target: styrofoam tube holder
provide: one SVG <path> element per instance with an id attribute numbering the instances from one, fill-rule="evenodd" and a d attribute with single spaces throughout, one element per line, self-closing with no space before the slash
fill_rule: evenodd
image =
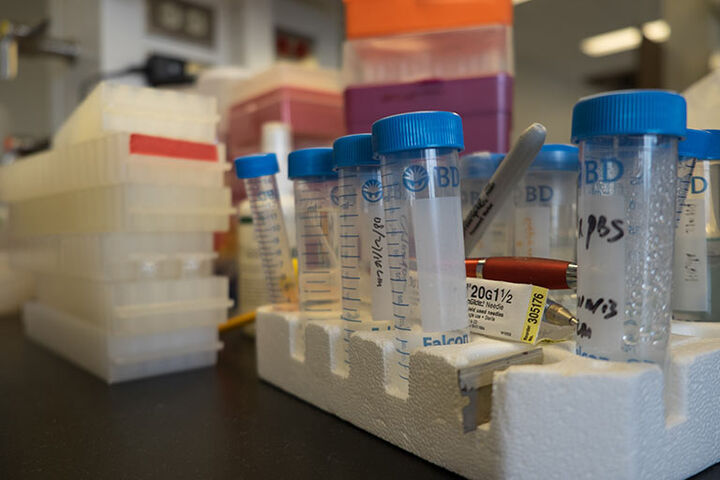
<path id="1" fill-rule="evenodd" d="M 720 338 L 673 337 L 665 376 L 656 365 L 607 362 L 575 356 L 572 342 L 543 346 L 543 364 L 512 366 L 493 375 L 489 393 L 472 396 L 460 389 L 462 372 L 523 350 L 529 347 L 476 336 L 469 344 L 423 348 L 410 355 L 409 394 L 405 399 L 390 392 L 387 385 L 394 346 L 388 333 L 360 332 L 350 337 L 350 372 L 343 372 L 334 364 L 342 341 L 342 322 L 334 320 L 303 322 L 297 312 L 285 312 L 262 306 L 257 315 L 258 376 L 272 384 L 379 437 L 433 463 L 470 478 L 539 479 L 592 478 L 632 479 L 685 478 L 720 461 Z M 468 411 L 488 409 L 490 420 L 465 433 Z"/>
<path id="2" fill-rule="evenodd" d="M 183 329 L 168 333 L 132 336 L 116 336 L 67 314 L 36 302 L 29 302 L 24 306 L 23 321 L 28 337 L 64 358 L 96 375 L 109 383 L 113 383 L 214 365 L 218 350 L 223 346 L 218 340 L 217 326 L 213 325 L 201 328 Z"/>

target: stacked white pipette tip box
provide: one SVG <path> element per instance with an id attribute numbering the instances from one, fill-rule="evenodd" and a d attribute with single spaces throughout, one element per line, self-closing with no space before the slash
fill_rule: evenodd
<path id="1" fill-rule="evenodd" d="M 214 232 L 227 230 L 231 208 L 230 191 L 223 186 L 223 174 L 231 167 L 225 161 L 224 146 L 215 143 L 216 108 L 214 98 L 122 85 L 100 84 L 67 120 L 54 139 L 53 149 L 0 168 L 0 200 L 10 203 L 10 226 L 13 239 L 12 264 L 37 274 L 36 299 L 24 305 L 23 320 L 28 337 L 110 383 L 213 365 L 220 349 L 217 326 L 226 320 L 229 304 L 227 278 L 212 275 Z"/>

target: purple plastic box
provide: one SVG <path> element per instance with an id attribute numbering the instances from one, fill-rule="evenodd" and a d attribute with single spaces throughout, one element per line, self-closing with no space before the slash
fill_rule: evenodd
<path id="1" fill-rule="evenodd" d="M 504 73 L 491 76 L 450 80 L 428 80 L 408 83 L 349 87 L 345 90 L 345 116 L 348 133 L 358 133 L 369 132 L 373 122 L 386 116 L 413 111 L 428 110 L 439 110 L 452 111 L 462 115 L 466 152 L 479 151 L 508 152 L 511 123 L 513 77 Z"/>

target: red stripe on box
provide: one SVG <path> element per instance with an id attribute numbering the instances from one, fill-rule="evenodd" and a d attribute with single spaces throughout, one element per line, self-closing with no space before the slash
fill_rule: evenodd
<path id="1" fill-rule="evenodd" d="M 129 143 L 130 149 L 130 154 L 169 157 L 181 159 L 213 162 L 218 161 L 218 155 L 217 146 L 213 144 L 170 139 L 161 137 L 138 134 L 131 134 Z"/>

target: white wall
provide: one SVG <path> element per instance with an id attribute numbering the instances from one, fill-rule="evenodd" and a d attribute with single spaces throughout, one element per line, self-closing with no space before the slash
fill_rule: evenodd
<path id="1" fill-rule="evenodd" d="M 272 27 L 273 23 L 273 2 L 269 0 L 230 0 L 230 12 L 232 27 L 230 33 L 230 39 L 232 46 L 232 63 L 253 70 L 258 70 L 268 67 L 275 59 L 274 31 Z"/>
<path id="2" fill-rule="evenodd" d="M 148 30 L 146 23 L 146 0 L 99 0 L 101 5 L 100 12 L 100 42 L 101 68 L 105 71 L 120 69 L 131 65 L 142 64 L 149 54 L 158 53 L 185 58 L 198 62 L 210 64 L 230 64 L 231 52 L 230 32 L 231 28 L 230 4 L 231 0 L 193 0 L 209 6 L 215 11 L 216 30 L 215 45 L 208 47 L 200 46 L 192 42 L 151 34 Z"/>
<path id="3" fill-rule="evenodd" d="M 48 15 L 51 20 L 51 27 L 50 34 L 58 38 L 70 39 L 78 43 L 80 50 L 79 57 L 72 65 L 66 62 L 53 60 L 42 60 L 49 64 L 49 81 L 50 101 L 48 107 L 49 111 L 47 115 L 53 132 L 57 129 L 81 99 L 81 86 L 90 78 L 100 71 L 101 54 L 100 49 L 100 0 L 48 0 Z"/>
<path id="4" fill-rule="evenodd" d="M 716 37 L 718 28 L 717 14 L 713 15 L 711 2 L 707 0 L 663 0 L 663 13 L 666 20 L 670 25 L 672 32 L 668 41 L 663 45 L 665 62 L 664 75 L 665 87 L 679 91 L 683 90 L 709 72 L 709 59 L 714 47 L 717 48 L 719 39 Z"/>
<path id="5" fill-rule="evenodd" d="M 47 0 L 53 24 L 53 34 L 63 37 L 73 37 L 80 42 L 83 52 L 80 60 L 74 66 L 54 65 L 52 70 L 51 95 L 51 100 L 44 100 L 53 107 L 37 108 L 44 118 L 52 118 L 45 126 L 45 130 L 55 130 L 73 109 L 79 100 L 79 89 L 84 80 L 99 72 L 112 72 L 143 63 L 149 54 L 158 53 L 177 56 L 208 65 L 237 65 L 254 70 L 266 68 L 275 61 L 274 31 L 277 26 L 315 38 L 317 62 L 323 66 L 340 67 L 340 46 L 342 41 L 341 6 L 339 1 L 314 4 L 290 0 L 194 0 L 214 8 L 217 25 L 215 46 L 204 47 L 186 41 L 168 38 L 148 32 L 145 19 L 146 11 L 146 0 Z M 140 77 L 128 76 L 116 81 L 139 84 Z"/>
<path id="6" fill-rule="evenodd" d="M 341 46 L 343 39 L 343 31 L 342 26 L 343 22 L 341 5 L 341 1 L 330 1 L 316 5 L 292 0 L 274 0 L 274 21 L 276 26 L 311 37 L 315 39 L 316 57 L 318 63 L 326 67 L 337 68 L 341 67 Z"/>

